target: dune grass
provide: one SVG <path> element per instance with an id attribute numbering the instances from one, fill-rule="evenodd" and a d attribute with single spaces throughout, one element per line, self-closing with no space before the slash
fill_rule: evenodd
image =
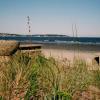
<path id="1" fill-rule="evenodd" d="M 12 60 L 3 64 L 1 64 L 0 71 L 0 96 L 1 96 L 0 100 L 22 100 L 20 99 L 29 100 L 72 100 L 72 99 L 73 94 L 77 91 L 83 91 L 87 89 L 89 85 L 94 85 L 100 88 L 99 83 L 100 85 L 100 75 L 99 71 L 95 71 L 95 73 L 91 71 L 87 70 L 87 66 L 88 67 L 85 62 L 86 61 L 80 60 L 75 60 L 73 64 L 74 65 L 69 66 L 69 64 L 65 64 L 68 62 L 65 60 L 59 61 L 51 57 L 49 58 L 44 57 L 43 55 L 39 55 L 32 57 L 31 57 L 27 54 L 18 53 L 12 57 Z"/>

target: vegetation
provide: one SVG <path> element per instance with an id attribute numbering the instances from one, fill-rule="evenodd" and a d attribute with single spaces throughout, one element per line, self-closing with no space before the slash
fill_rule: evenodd
<path id="1" fill-rule="evenodd" d="M 29 100 L 76 100 L 74 99 L 73 99 L 73 95 L 77 92 L 75 91 L 79 91 L 81 92 L 87 90 L 90 85 L 93 85 L 99 88 L 100 88 L 100 71 L 95 71 L 95 72 L 87 70 L 87 66 L 88 67 L 85 62 L 86 61 L 80 60 L 75 60 L 73 64 L 72 65 L 68 64 L 68 61 L 66 60 L 59 61 L 51 57 L 49 58 L 47 58 L 42 55 L 31 57 L 27 54 L 17 53 L 19 54 L 17 54 L 13 56 L 11 61 L 1 64 L 0 65 L 0 100 L 22 100 L 20 99 Z"/>
<path id="2" fill-rule="evenodd" d="M 96 70 L 98 71 L 94 71 L 94 77 L 93 75 L 94 79 L 94 85 L 98 87 L 100 90 L 100 70 Z"/>

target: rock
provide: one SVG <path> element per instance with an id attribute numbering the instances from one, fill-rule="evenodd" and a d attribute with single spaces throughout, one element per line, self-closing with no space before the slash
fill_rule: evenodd
<path id="1" fill-rule="evenodd" d="M 0 56 L 9 56 L 15 53 L 19 47 L 19 42 L 14 40 L 0 40 Z"/>

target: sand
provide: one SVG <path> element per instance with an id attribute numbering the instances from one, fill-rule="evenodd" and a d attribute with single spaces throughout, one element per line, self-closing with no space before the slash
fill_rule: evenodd
<path id="1" fill-rule="evenodd" d="M 69 45 L 65 44 L 67 45 L 63 44 L 44 44 L 42 49 L 42 53 L 47 57 L 53 57 L 57 59 L 65 59 L 65 58 L 70 61 L 73 62 L 74 58 L 77 58 L 85 60 L 87 63 L 92 64 L 92 62 L 94 59 L 94 58 L 99 56 L 100 58 L 100 46 L 98 45 L 78 45 L 80 46 L 76 45 L 68 44 Z"/>

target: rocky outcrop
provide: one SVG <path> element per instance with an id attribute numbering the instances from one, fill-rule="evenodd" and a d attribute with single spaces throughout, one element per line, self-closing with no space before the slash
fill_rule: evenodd
<path id="1" fill-rule="evenodd" d="M 19 42 L 18 41 L 10 40 L 0 40 L 0 56 L 9 56 L 15 53 L 19 47 Z"/>

